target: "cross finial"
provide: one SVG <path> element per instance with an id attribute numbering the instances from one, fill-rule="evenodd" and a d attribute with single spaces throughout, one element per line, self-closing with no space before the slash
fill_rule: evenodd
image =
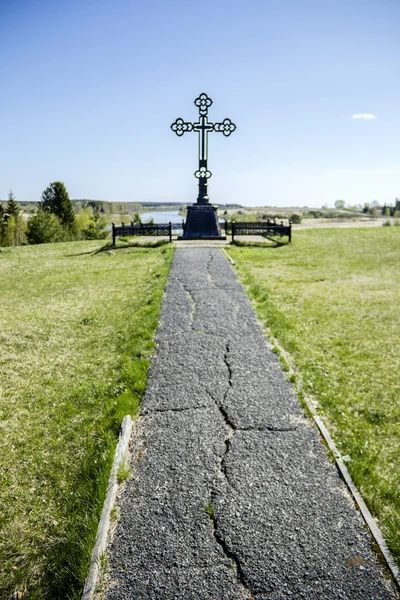
<path id="1" fill-rule="evenodd" d="M 212 105 L 213 101 L 204 93 L 202 93 L 194 102 L 195 105 L 199 108 L 199 112 L 200 116 L 207 116 L 208 114 L 208 108 Z"/>

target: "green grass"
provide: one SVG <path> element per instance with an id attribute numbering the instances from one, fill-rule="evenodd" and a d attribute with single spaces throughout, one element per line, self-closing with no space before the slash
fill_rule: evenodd
<path id="1" fill-rule="evenodd" d="M 214 507 L 213 502 L 211 497 L 205 506 L 204 505 L 204 510 L 208 516 L 212 519 L 214 518 Z"/>
<path id="2" fill-rule="evenodd" d="M 118 469 L 117 470 L 117 481 L 119 485 L 130 477 L 131 473 L 130 465 L 126 459 L 124 459 L 119 465 Z"/>
<path id="3" fill-rule="evenodd" d="M 105 493 L 120 425 L 124 414 L 135 414 L 145 387 L 147 370 L 150 362 L 162 295 L 173 251 L 171 247 L 111 249 L 98 253 L 99 242 L 77 242 L 71 243 L 1 249 L 0 254 L 0 524 L 0 598 L 21 597 L 25 599 L 78 598 L 84 581 Z"/>
<path id="4" fill-rule="evenodd" d="M 229 252 L 236 262 L 238 272 L 248 291 L 261 321 L 290 355 L 299 373 L 304 393 L 315 401 L 324 417 L 354 479 L 372 512 L 376 516 L 393 553 L 400 565 L 400 279 L 400 234 L 397 228 L 371 229 L 330 229 L 295 232 L 292 244 L 278 248 L 230 248 Z"/>

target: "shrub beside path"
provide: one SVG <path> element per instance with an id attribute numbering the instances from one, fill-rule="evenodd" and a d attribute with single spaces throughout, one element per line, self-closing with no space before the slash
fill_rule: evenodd
<path id="1" fill-rule="evenodd" d="M 120 518 L 110 546 L 104 596 L 109 600 L 123 599 L 280 600 L 285 598 L 315 600 L 387 600 L 399 597 L 372 550 L 372 540 L 334 465 L 330 461 L 316 429 L 306 417 L 265 338 L 242 287 L 223 253 L 217 248 L 177 248 L 165 292 L 157 338 L 158 347 L 132 440 L 132 477 L 128 480 L 120 501 Z"/>

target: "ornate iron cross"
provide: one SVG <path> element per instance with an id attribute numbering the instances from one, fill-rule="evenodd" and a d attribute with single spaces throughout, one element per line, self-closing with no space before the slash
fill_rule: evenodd
<path id="1" fill-rule="evenodd" d="M 194 131 L 199 133 L 199 168 L 194 174 L 199 181 L 199 193 L 197 201 L 198 204 L 205 204 L 209 203 L 209 199 L 207 189 L 208 185 L 207 181 L 212 175 L 207 166 L 208 156 L 208 133 L 212 131 L 221 132 L 227 137 L 237 128 L 228 117 L 221 122 L 213 123 L 208 123 L 208 108 L 212 105 L 212 101 L 204 92 L 193 102 L 199 109 L 199 121 L 195 123 L 184 122 L 182 118 L 178 118 L 170 127 L 178 136 L 182 136 L 185 132 Z"/>

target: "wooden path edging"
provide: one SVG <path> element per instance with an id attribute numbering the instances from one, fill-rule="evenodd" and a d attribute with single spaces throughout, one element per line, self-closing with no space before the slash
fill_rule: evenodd
<path id="1" fill-rule="evenodd" d="M 363 518 L 367 525 L 378 547 L 395 582 L 400 590 L 400 571 L 396 564 L 384 538 L 372 515 L 364 501 L 361 494 L 353 481 L 351 476 L 325 425 L 321 419 L 317 414 L 313 414 L 313 418 L 321 434 L 325 440 L 329 448 L 334 453 L 336 465 L 353 498 L 361 513 Z M 309 405 L 309 400 L 306 398 L 307 406 Z"/>
<path id="2" fill-rule="evenodd" d="M 106 497 L 104 503 L 96 537 L 95 545 L 93 549 L 88 573 L 81 598 L 81 600 L 91 600 L 95 594 L 98 581 L 100 565 L 101 560 L 106 550 L 108 533 L 110 524 L 110 514 L 115 502 L 118 485 L 117 478 L 118 469 L 126 455 L 132 431 L 132 418 L 127 414 L 122 421 L 118 444 L 116 448 L 112 467 L 109 479 Z"/>
<path id="3" fill-rule="evenodd" d="M 222 252 L 232 265 L 233 265 L 237 264 L 235 262 L 229 254 L 224 248 L 221 248 L 221 250 Z"/>

